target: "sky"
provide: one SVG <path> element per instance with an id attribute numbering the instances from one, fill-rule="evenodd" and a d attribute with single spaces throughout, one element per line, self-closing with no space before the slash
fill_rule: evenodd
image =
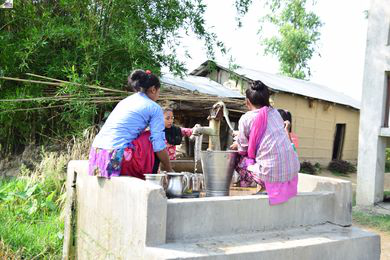
<path id="1" fill-rule="evenodd" d="M 314 10 L 324 24 L 321 28 L 321 38 L 318 44 L 318 51 L 320 55 L 316 55 L 309 63 L 312 75 L 309 80 L 346 94 L 358 100 L 361 98 L 367 27 L 367 21 L 363 11 L 369 9 L 369 0 L 318 0 Z M 207 7 L 205 17 L 207 26 L 213 30 L 229 50 L 229 54 L 224 56 L 217 53 L 216 60 L 227 64 L 231 56 L 236 64 L 248 68 L 277 74 L 279 66 L 277 58 L 272 56 L 265 56 L 257 34 L 259 27 L 259 18 L 265 13 L 259 0 L 254 0 L 250 10 L 243 20 L 243 28 L 237 28 L 236 13 L 233 0 L 205 0 Z M 192 59 L 187 59 L 179 53 L 180 60 L 185 61 L 187 69 L 191 71 L 207 60 L 206 52 L 203 43 L 192 36 L 182 38 L 181 43 L 190 53 Z M 265 35 L 272 35 L 272 27 L 265 27 Z"/>

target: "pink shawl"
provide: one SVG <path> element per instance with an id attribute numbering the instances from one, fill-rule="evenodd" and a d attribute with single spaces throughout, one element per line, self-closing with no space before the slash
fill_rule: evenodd
<path id="1" fill-rule="evenodd" d="M 248 155 L 249 159 L 247 162 L 247 165 L 252 165 L 255 163 L 256 153 L 257 151 L 264 134 L 267 127 L 267 111 L 268 107 L 267 106 L 263 106 L 259 111 L 252 125 L 249 137 L 248 151 Z"/>

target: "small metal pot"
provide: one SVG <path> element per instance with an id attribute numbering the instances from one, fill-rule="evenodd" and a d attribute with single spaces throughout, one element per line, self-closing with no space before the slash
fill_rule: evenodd
<path id="1" fill-rule="evenodd" d="M 186 174 L 182 173 L 167 172 L 168 178 L 168 186 L 166 192 L 168 197 L 171 198 L 178 198 L 182 197 L 183 193 L 184 187 L 186 187 L 189 181 L 189 180 Z"/>
<path id="2" fill-rule="evenodd" d="M 145 178 L 146 181 L 160 186 L 164 188 L 165 190 L 166 174 L 144 174 Z"/>

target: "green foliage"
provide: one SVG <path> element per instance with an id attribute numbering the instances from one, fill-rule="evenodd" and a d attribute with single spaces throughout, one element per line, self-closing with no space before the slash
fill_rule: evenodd
<path id="1" fill-rule="evenodd" d="M 209 58 L 213 57 L 215 47 L 224 52 L 223 44 L 216 39 L 216 35 L 206 28 L 204 18 L 205 6 L 202 0 L 158 0 L 154 1 L 134 0 L 103 1 L 99 0 L 65 0 L 61 1 L 19 1 L 14 8 L 0 11 L 0 75 L 11 77 L 25 77 L 26 72 L 78 83 L 82 85 L 69 84 L 60 88 L 42 85 L 19 83 L 12 81 L 0 80 L 0 99 L 30 98 L 51 95 L 70 95 L 75 98 L 68 102 L 50 101 L 8 102 L 0 101 L 0 140 L 1 152 L 15 152 L 22 151 L 25 144 L 32 143 L 41 143 L 49 138 L 62 139 L 79 133 L 86 127 L 100 120 L 106 109 L 111 109 L 112 105 L 102 106 L 89 102 L 88 98 L 102 93 L 85 88 L 85 84 L 101 85 L 111 88 L 122 88 L 126 81 L 128 74 L 135 68 L 149 69 L 158 75 L 162 66 L 167 66 L 173 73 L 184 73 L 184 64 L 177 59 L 176 51 L 179 46 L 180 34 L 194 32 L 197 37 L 204 40 Z M 27 109 L 43 107 L 46 109 L 32 110 Z"/>
<path id="2" fill-rule="evenodd" d="M 385 165 L 385 172 L 390 172 L 390 148 L 386 148 L 386 152 Z"/>
<path id="3" fill-rule="evenodd" d="M 303 163 L 302 161 L 300 168 L 300 172 L 313 175 L 317 174 L 319 172 L 320 168 L 319 164 L 316 163 L 315 165 L 308 161 L 304 161 Z"/>
<path id="4" fill-rule="evenodd" d="M 4 247 L 20 256 L 24 259 L 59 259 L 61 256 L 64 225 L 61 216 L 61 211 L 65 198 L 64 188 L 65 176 L 65 166 L 71 158 L 85 158 L 86 148 L 91 143 L 83 141 L 90 139 L 85 136 L 82 143 L 75 139 L 73 146 L 65 153 L 48 152 L 41 150 L 41 158 L 34 166 L 35 170 L 31 171 L 22 165 L 20 169 L 20 178 L 0 179 L 0 249 Z"/>
<path id="5" fill-rule="evenodd" d="M 60 198 L 60 191 L 53 180 L 46 180 L 43 182 L 36 182 L 26 179 L 11 179 L 9 180 L 0 180 L 0 240 L 10 246 L 14 251 L 21 250 L 24 258 L 29 259 L 35 256 L 42 255 L 53 255 L 59 257 L 61 253 L 63 230 L 63 224 L 60 218 L 60 211 L 58 205 Z"/>
<path id="6" fill-rule="evenodd" d="M 278 30 L 278 34 L 269 38 L 262 37 L 262 43 L 265 47 L 265 54 L 270 54 L 275 56 L 279 59 L 281 73 L 288 76 L 301 79 L 305 79 L 311 76 L 308 61 L 312 58 L 316 51 L 316 44 L 320 38 L 320 34 L 319 30 L 322 24 L 319 18 L 314 12 L 308 11 L 307 4 L 307 0 L 288 0 L 284 1 L 278 0 L 265 0 L 265 6 L 268 7 L 268 14 L 261 18 L 262 25 L 265 23 L 272 23 Z M 244 15 L 248 10 L 252 0 L 236 0 L 236 7 L 239 15 Z M 313 0 L 313 5 L 316 3 Z M 260 34 L 263 32 L 260 29 Z"/>
<path id="7" fill-rule="evenodd" d="M 329 163 L 328 167 L 328 171 L 329 169 L 332 173 L 340 175 L 345 175 L 348 173 L 352 172 L 356 172 L 356 167 L 350 163 L 346 161 L 342 160 L 333 160 Z"/>

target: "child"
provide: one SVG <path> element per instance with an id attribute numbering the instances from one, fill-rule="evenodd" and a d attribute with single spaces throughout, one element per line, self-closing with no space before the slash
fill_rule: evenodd
<path id="1" fill-rule="evenodd" d="M 176 145 L 180 145 L 182 141 L 182 137 L 185 136 L 191 136 L 192 132 L 192 129 L 188 128 L 181 128 L 174 125 L 173 124 L 174 117 L 173 114 L 173 110 L 170 108 L 165 108 L 164 111 L 165 134 L 166 139 L 167 149 L 169 156 L 170 160 L 176 160 Z"/>
<path id="2" fill-rule="evenodd" d="M 163 110 L 155 101 L 159 98 L 160 88 L 160 82 L 157 76 L 153 75 L 150 71 L 136 70 L 128 77 L 129 84 L 138 92 L 120 101 L 111 113 L 100 131 L 95 138 L 90 151 L 89 160 L 89 174 L 95 176 L 108 178 L 123 175 L 136 177 L 145 180 L 144 173 L 156 173 L 158 169 L 158 165 L 160 161 L 168 171 L 172 171 L 165 143 Z M 145 131 L 147 127 L 151 131 Z"/>
<path id="3" fill-rule="evenodd" d="M 285 131 L 288 136 L 292 146 L 295 152 L 298 145 L 298 139 L 296 135 L 292 132 L 292 117 L 291 113 L 287 110 L 282 109 L 278 109 L 278 111 L 282 118 L 284 122 L 284 127 Z"/>
<path id="4" fill-rule="evenodd" d="M 239 121 L 239 129 L 237 141 L 230 148 L 238 150 L 241 157 L 235 170 L 240 174 L 242 187 L 248 185 L 253 181 L 265 188 L 269 197 L 269 201 L 271 205 L 282 203 L 293 197 L 297 194 L 298 172 L 300 168 L 300 164 L 296 153 L 295 153 L 285 132 L 283 121 L 277 110 L 270 106 L 268 87 L 260 81 L 254 81 L 246 91 L 246 104 L 249 111 L 242 116 Z"/>

